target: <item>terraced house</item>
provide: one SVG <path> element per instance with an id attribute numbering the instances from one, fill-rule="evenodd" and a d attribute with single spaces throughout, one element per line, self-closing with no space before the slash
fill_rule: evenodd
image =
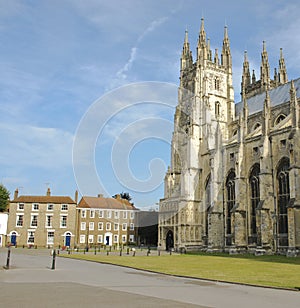
<path id="1" fill-rule="evenodd" d="M 100 245 L 111 246 L 115 245 L 117 247 L 121 245 L 136 242 L 136 213 L 138 209 L 126 199 L 122 199 L 120 195 L 116 195 L 116 198 L 104 198 L 101 194 L 96 197 L 83 196 L 77 207 L 77 237 L 76 242 L 78 247 L 96 246 Z"/>
<path id="2" fill-rule="evenodd" d="M 9 208 L 9 214 L 7 230 L 7 240 L 8 244 L 16 246 L 37 247 L 46 247 L 73 246 L 75 239 L 76 207 L 76 202 L 68 196 L 52 196 L 49 187 L 45 196 L 36 196 L 24 195 L 18 196 L 18 190 L 15 191 L 14 198 L 10 203 Z M 77 192 L 75 195 L 75 200 L 77 197 Z"/>

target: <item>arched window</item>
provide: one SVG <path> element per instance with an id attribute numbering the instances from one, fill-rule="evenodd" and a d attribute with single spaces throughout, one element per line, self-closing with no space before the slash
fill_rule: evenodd
<path id="1" fill-rule="evenodd" d="M 215 103 L 215 116 L 217 120 L 220 116 L 220 102 L 218 101 L 216 102 Z"/>
<path id="2" fill-rule="evenodd" d="M 281 114 L 276 118 L 275 123 L 276 126 L 278 124 L 286 118 L 286 115 L 282 114 Z"/>
<path id="3" fill-rule="evenodd" d="M 277 181 L 278 187 L 277 191 L 278 197 L 278 203 L 277 207 L 278 215 L 278 226 L 279 246 L 288 246 L 288 222 L 287 207 L 289 203 L 290 199 L 289 176 L 289 159 L 284 157 L 281 161 L 277 170 Z"/>
<path id="4" fill-rule="evenodd" d="M 209 175 L 206 182 L 205 189 L 205 233 L 207 237 L 208 235 L 208 214 L 211 207 L 211 175 Z"/>
<path id="5" fill-rule="evenodd" d="M 259 204 L 260 199 L 259 182 L 259 178 L 260 168 L 259 164 L 255 164 L 252 169 L 249 179 L 250 193 L 250 233 L 249 244 L 256 243 L 257 243 L 257 231 L 256 214 L 256 210 Z"/>
<path id="6" fill-rule="evenodd" d="M 235 173 L 232 169 L 229 174 L 226 181 L 226 190 L 227 194 L 226 207 L 226 231 L 227 239 L 226 243 L 227 245 L 231 245 L 231 241 L 232 227 L 231 220 L 232 210 L 235 204 Z"/>

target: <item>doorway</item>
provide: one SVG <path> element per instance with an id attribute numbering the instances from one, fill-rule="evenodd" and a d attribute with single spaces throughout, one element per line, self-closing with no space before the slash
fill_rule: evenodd
<path id="1" fill-rule="evenodd" d="M 166 250 L 168 251 L 172 249 L 173 247 L 174 249 L 174 238 L 173 233 L 170 229 L 167 233 L 166 238 Z"/>

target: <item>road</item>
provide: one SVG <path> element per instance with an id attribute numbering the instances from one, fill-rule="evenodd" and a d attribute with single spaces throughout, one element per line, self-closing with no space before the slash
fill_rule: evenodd
<path id="1" fill-rule="evenodd" d="M 57 257 L 56 262 L 56 269 L 51 271 L 52 258 L 47 250 L 12 249 L 9 269 L 5 270 L 1 266 L 6 264 L 7 249 L 0 248 L 0 307 L 20 307 L 24 308 L 47 307 L 120 307 L 142 308 L 153 307 L 219 307 L 226 308 L 241 307 L 245 308 L 252 307 L 277 308 L 300 307 L 300 292 L 229 284 L 194 279 L 182 278 L 146 272 L 122 267 Z"/>

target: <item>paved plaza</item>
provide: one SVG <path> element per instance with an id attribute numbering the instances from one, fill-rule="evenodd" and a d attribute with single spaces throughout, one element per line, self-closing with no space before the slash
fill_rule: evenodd
<path id="1" fill-rule="evenodd" d="M 10 269 L 6 270 L 1 267 L 6 264 L 7 249 L 1 247 L 0 252 L 0 307 L 8 307 L 87 307 L 168 307 L 241 307 L 245 308 L 250 307 L 278 308 L 299 307 L 300 299 L 300 292 L 246 286 L 206 281 L 195 279 L 182 278 L 152 273 L 121 267 L 58 257 L 56 261 L 56 269 L 51 271 L 52 259 L 49 250 L 34 250 L 18 248 L 12 248 L 11 252 Z"/>

